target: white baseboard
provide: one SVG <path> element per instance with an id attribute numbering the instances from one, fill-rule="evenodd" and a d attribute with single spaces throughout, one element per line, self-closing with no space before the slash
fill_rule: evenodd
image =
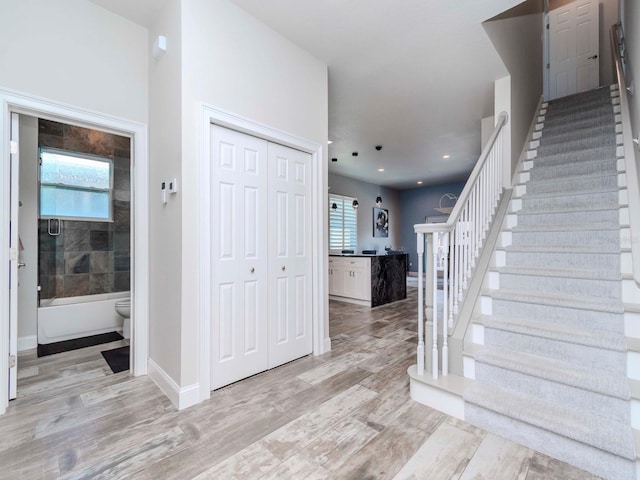
<path id="1" fill-rule="evenodd" d="M 18 337 L 17 344 L 18 352 L 37 348 L 37 335 Z"/>
<path id="2" fill-rule="evenodd" d="M 331 345 L 331 338 L 327 336 L 324 341 L 324 349 L 323 353 L 327 353 L 331 351 L 332 346 Z"/>
<path id="3" fill-rule="evenodd" d="M 148 359 L 148 375 L 160 389 L 169 399 L 178 410 L 185 409 L 200 402 L 199 388 L 199 384 L 195 384 L 180 388 L 168 374 L 151 359 Z"/>

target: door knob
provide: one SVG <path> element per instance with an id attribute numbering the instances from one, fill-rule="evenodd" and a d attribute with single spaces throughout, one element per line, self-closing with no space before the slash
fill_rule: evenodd
<path id="1" fill-rule="evenodd" d="M 598 57 L 597 53 L 596 55 L 594 55 L 587 58 L 589 59 L 597 59 Z"/>
<path id="2" fill-rule="evenodd" d="M 285 266 L 282 266 L 281 269 L 283 272 L 287 269 L 286 268 Z"/>
<path id="3" fill-rule="evenodd" d="M 253 273 L 255 272 L 255 268 L 253 266 L 250 270 L 250 273 L 254 274 Z"/>

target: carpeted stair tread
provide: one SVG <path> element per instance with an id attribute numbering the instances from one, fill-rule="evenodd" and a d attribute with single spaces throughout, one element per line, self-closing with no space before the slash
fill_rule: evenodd
<path id="1" fill-rule="evenodd" d="M 578 189 L 569 191 L 563 190 L 551 192 L 526 192 L 526 200 L 535 199 L 560 198 L 572 196 L 587 196 L 597 194 L 618 192 L 622 189 L 617 185 L 607 185 L 596 192 L 591 189 Z"/>
<path id="2" fill-rule="evenodd" d="M 556 209 L 550 208 L 543 208 L 532 210 L 523 208 L 516 213 L 519 215 L 537 215 L 543 213 L 553 214 L 566 213 L 591 212 L 606 211 L 606 212 L 617 211 L 618 210 L 617 206 L 613 207 L 597 205 L 590 205 L 592 206 L 578 207 L 565 207 Z"/>
<path id="3" fill-rule="evenodd" d="M 593 223 L 561 225 L 555 224 L 531 225 L 517 225 L 508 230 L 509 231 L 517 233 L 552 232 L 568 232 L 582 231 L 586 232 L 593 231 L 597 232 L 604 231 L 619 231 L 619 225 L 613 225 L 609 223 L 601 222 L 595 222 Z"/>
<path id="4" fill-rule="evenodd" d="M 559 143 L 546 144 L 541 142 L 540 146 L 537 149 L 539 158 L 549 155 L 553 155 L 563 153 L 568 153 L 581 150 L 590 149 L 610 147 L 614 147 L 616 144 L 615 136 L 605 134 L 586 138 L 577 138 L 567 139 L 563 142 Z"/>
<path id="5" fill-rule="evenodd" d="M 612 375 L 610 371 L 584 367 L 579 365 L 537 355 L 500 348 L 493 347 L 478 350 L 475 354 L 475 361 L 556 383 L 567 385 L 587 391 L 623 400 L 631 400 L 630 391 L 626 379 L 616 375 Z"/>
<path id="6" fill-rule="evenodd" d="M 539 320 L 516 318 L 510 318 L 484 315 L 482 318 L 482 322 L 485 328 L 490 328 L 555 340 L 567 343 L 573 343 L 586 346 L 595 347 L 618 352 L 626 352 L 626 342 L 623 335 L 607 332 L 600 330 L 589 330 L 555 322 L 548 322 Z"/>
<path id="7" fill-rule="evenodd" d="M 503 289 L 495 290 L 484 290 L 484 295 L 489 296 L 495 300 L 503 300 L 513 302 L 539 304 L 554 307 L 560 307 L 611 313 L 624 313 L 624 307 L 619 299 L 611 299 L 602 297 L 594 298 L 590 296 L 574 295 L 568 294 L 564 292 L 558 293 L 529 290 L 528 291 Z"/>
<path id="8" fill-rule="evenodd" d="M 572 175 L 563 176 L 562 179 L 548 179 L 537 181 L 534 179 L 530 179 L 526 182 L 527 188 L 527 194 L 532 193 L 536 193 L 536 190 L 540 188 L 544 191 L 559 191 L 554 189 L 557 188 L 561 191 L 567 191 L 567 188 L 571 183 L 582 184 L 588 183 L 592 181 L 599 181 L 603 183 L 607 180 L 609 181 L 608 185 L 618 185 L 618 171 L 614 171 L 605 174 L 583 173 Z"/>
<path id="9" fill-rule="evenodd" d="M 581 165 L 590 166 L 603 163 L 616 165 L 615 147 L 612 145 L 593 148 L 586 148 L 582 150 L 577 150 L 549 153 L 544 155 L 538 154 L 532 159 L 533 165 L 545 169 L 552 167 L 567 167 Z"/>
<path id="10" fill-rule="evenodd" d="M 571 269 L 567 269 L 547 267 L 523 266 L 504 266 L 496 269 L 497 272 L 502 273 L 537 276 L 559 277 L 566 278 L 601 280 L 621 280 L 622 276 L 619 269 L 599 269 L 587 268 L 581 269 L 575 268 Z"/>
<path id="11" fill-rule="evenodd" d="M 617 455 L 632 461 L 636 460 L 633 435 L 630 426 L 590 412 L 576 409 L 569 405 L 562 405 L 488 384 L 476 382 L 465 389 L 464 396 L 465 401 L 532 425 L 539 427 L 557 434 Z"/>
<path id="12" fill-rule="evenodd" d="M 610 136 L 615 134 L 615 126 L 614 121 L 605 125 L 596 125 L 598 126 L 588 125 L 583 127 L 556 133 L 547 133 L 543 130 L 540 139 L 539 137 L 540 144 L 545 146 L 581 138 L 589 138 L 593 136 L 598 136 L 606 134 Z"/>
<path id="13" fill-rule="evenodd" d="M 560 154 L 557 156 L 564 156 L 567 161 L 559 160 L 561 163 L 545 165 L 540 165 L 540 160 L 536 166 L 536 159 L 534 159 L 534 167 L 538 167 L 529 171 L 532 180 L 545 180 L 551 178 L 557 178 L 572 177 L 583 173 L 604 174 L 617 172 L 618 168 L 617 163 L 611 155 L 601 155 L 594 149 L 591 154 L 599 156 L 598 158 L 587 162 L 575 161 L 572 154 Z M 545 157 L 550 159 L 552 157 Z"/>
<path id="14" fill-rule="evenodd" d="M 601 126 L 615 126 L 615 115 L 610 115 L 612 116 L 601 117 L 593 119 L 589 118 L 579 120 L 569 123 L 561 123 L 553 125 L 545 125 L 541 131 L 543 137 L 546 135 L 553 135 L 570 132 L 587 128 L 593 128 Z"/>

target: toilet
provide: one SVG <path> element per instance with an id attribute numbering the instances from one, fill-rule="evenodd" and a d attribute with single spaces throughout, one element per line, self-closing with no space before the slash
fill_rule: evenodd
<path id="1" fill-rule="evenodd" d="M 119 300 L 115 304 L 115 309 L 118 314 L 123 318 L 123 330 L 122 334 L 125 339 L 130 339 L 130 321 L 131 301 L 130 296 Z"/>

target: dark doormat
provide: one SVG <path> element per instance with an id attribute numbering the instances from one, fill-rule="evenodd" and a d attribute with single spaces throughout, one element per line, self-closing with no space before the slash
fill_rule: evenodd
<path id="1" fill-rule="evenodd" d="M 114 373 L 118 373 L 129 369 L 130 357 L 130 350 L 129 346 L 125 346 L 101 352 L 106 361 L 113 372 Z"/>
<path id="2" fill-rule="evenodd" d="M 38 344 L 37 349 L 37 356 L 40 357 L 64 352 L 111 342 L 124 339 L 118 332 L 109 332 L 107 333 L 101 334 L 75 339 L 47 344 Z"/>

